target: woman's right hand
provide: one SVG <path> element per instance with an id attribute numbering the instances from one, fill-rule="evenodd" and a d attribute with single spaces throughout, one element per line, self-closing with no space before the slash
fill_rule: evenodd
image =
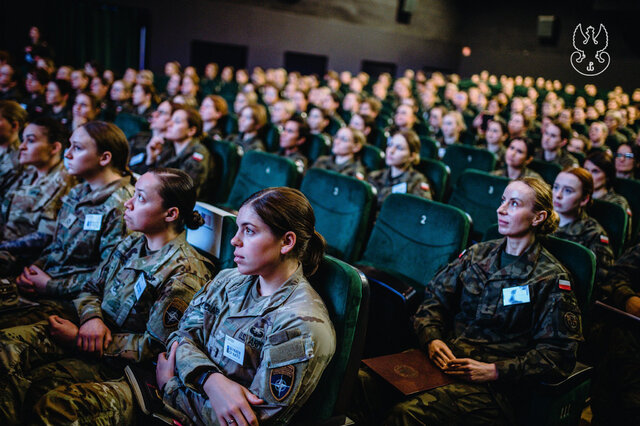
<path id="1" fill-rule="evenodd" d="M 258 426 L 258 420 L 251 405 L 262 404 L 265 402 L 246 388 L 231 380 L 219 373 L 215 373 L 210 375 L 203 387 L 218 418 L 218 422 L 222 425 L 230 424 L 234 423 L 239 426 L 251 425 Z"/>
<path id="2" fill-rule="evenodd" d="M 155 136 L 151 138 L 151 139 L 146 146 L 146 165 L 150 165 L 154 164 L 157 158 L 161 152 L 164 144 L 164 139 L 161 137 Z"/>
<path id="3" fill-rule="evenodd" d="M 156 378 L 159 389 L 163 389 L 165 385 L 171 378 L 175 376 L 175 359 L 178 345 L 178 341 L 174 341 L 170 348 L 169 353 L 163 352 L 158 355 L 156 371 Z"/>
<path id="4" fill-rule="evenodd" d="M 434 339 L 429 343 L 428 348 L 428 353 L 429 357 L 436 365 L 438 367 L 443 370 L 447 368 L 448 362 L 456 358 L 448 346 L 443 341 L 438 339 Z"/>
<path id="5" fill-rule="evenodd" d="M 88 352 L 97 352 L 101 357 L 104 349 L 112 342 L 112 337 L 109 329 L 100 318 L 94 318 L 82 324 L 78 332 L 77 345 L 80 350 Z"/>

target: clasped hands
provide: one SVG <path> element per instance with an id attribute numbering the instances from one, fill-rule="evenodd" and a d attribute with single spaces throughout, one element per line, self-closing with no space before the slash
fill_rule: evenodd
<path id="1" fill-rule="evenodd" d="M 75 344 L 79 351 L 94 353 L 101 357 L 107 346 L 111 343 L 112 339 L 111 333 L 109 329 L 100 318 L 93 318 L 83 324 L 79 328 L 72 322 L 56 315 L 53 315 L 48 318 L 50 327 L 50 333 L 54 339 L 64 344 L 71 345 Z"/>
<path id="2" fill-rule="evenodd" d="M 487 382 L 497 380 L 498 376 L 496 365 L 493 363 L 486 363 L 469 358 L 456 358 L 446 343 L 439 339 L 435 339 L 428 344 L 428 355 L 437 367 L 447 374 L 471 382 Z"/>

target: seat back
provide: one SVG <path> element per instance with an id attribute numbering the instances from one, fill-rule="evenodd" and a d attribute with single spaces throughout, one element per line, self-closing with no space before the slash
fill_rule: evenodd
<path id="1" fill-rule="evenodd" d="M 303 144 L 303 154 L 309 159 L 309 163 L 312 164 L 316 161 L 318 157 L 329 154 L 331 147 L 331 139 L 323 134 L 319 134 L 315 135 L 311 135 L 308 141 Z"/>
<path id="2" fill-rule="evenodd" d="M 238 145 L 227 141 L 218 141 L 211 138 L 205 138 L 203 142 L 210 152 L 214 159 L 214 184 L 209 187 L 213 189 L 213 192 L 207 199 L 212 203 L 221 203 L 225 202 L 228 196 L 239 168 L 241 157 L 241 150 Z"/>
<path id="3" fill-rule="evenodd" d="M 212 261 L 219 270 L 235 267 L 233 251 L 234 250 L 230 243 L 231 240 L 237 231 L 235 216 L 228 212 L 214 206 L 201 202 L 197 202 L 194 209 L 200 213 L 204 220 L 204 224 L 196 230 L 187 229 L 187 241 L 198 250 L 198 252 L 205 256 Z"/>
<path id="4" fill-rule="evenodd" d="M 596 260 L 593 252 L 580 244 L 570 241 L 552 236 L 547 236 L 543 241 L 543 245 L 570 273 L 573 279 L 572 288 L 576 297 L 583 316 L 583 323 L 587 322 L 590 309 L 590 305 L 596 268 Z"/>
<path id="5" fill-rule="evenodd" d="M 242 202 L 257 191 L 270 187 L 277 187 L 282 186 L 293 187 L 297 187 L 299 183 L 300 174 L 295 163 L 289 159 L 274 154 L 257 151 L 250 151 L 245 153 L 241 161 L 238 173 L 235 180 L 226 203 L 224 205 L 236 210 L 241 206 Z"/>
<path id="6" fill-rule="evenodd" d="M 365 241 L 371 217 L 371 211 L 375 199 L 372 188 L 368 183 L 359 180 L 342 174 L 327 170 L 312 168 L 307 171 L 301 185 L 301 190 L 309 200 L 314 210 L 316 218 L 316 229 L 326 239 L 329 253 L 348 262 L 352 262 L 358 259 Z"/>
<path id="7" fill-rule="evenodd" d="M 451 172 L 450 181 L 452 186 L 454 186 L 463 172 L 467 169 L 474 169 L 489 172 L 494 170 L 496 161 L 494 154 L 487 150 L 459 144 L 455 144 L 447 147 L 442 161 L 450 167 Z"/>
<path id="8" fill-rule="evenodd" d="M 427 177 L 432 187 L 432 192 L 436 201 L 442 202 L 445 194 L 447 192 L 449 181 L 450 170 L 448 166 L 442 162 L 438 160 L 427 158 L 421 158 L 419 163 L 416 167 L 417 170 Z"/>
<path id="9" fill-rule="evenodd" d="M 626 198 L 630 206 L 632 212 L 631 227 L 631 241 L 627 241 L 627 246 L 635 245 L 638 241 L 638 234 L 640 230 L 640 181 L 633 179 L 616 179 L 613 184 L 613 187 L 616 192 Z"/>
<path id="10" fill-rule="evenodd" d="M 385 153 L 380 148 L 370 145 L 364 145 L 361 151 L 361 160 L 367 171 L 371 172 L 372 171 L 379 170 L 385 167 Z"/>
<path id="11" fill-rule="evenodd" d="M 128 140 L 135 135 L 140 132 L 149 130 L 149 124 L 145 118 L 124 112 L 117 115 L 113 123 L 122 130 Z"/>
<path id="12" fill-rule="evenodd" d="M 587 211 L 588 215 L 594 218 L 600 223 L 607 233 L 613 253 L 616 258 L 620 256 L 623 250 L 627 234 L 628 216 L 623 207 L 617 204 L 605 201 L 594 199 L 592 204 L 588 207 Z"/>
<path id="13" fill-rule="evenodd" d="M 551 185 L 553 185 L 558 174 L 562 171 L 562 167 L 556 163 L 552 163 L 536 159 L 535 159 L 527 166 L 532 170 L 536 172 L 541 175 L 544 181 Z"/>
<path id="14" fill-rule="evenodd" d="M 277 126 L 271 123 L 267 123 L 262 130 L 264 137 L 263 139 L 265 143 L 266 150 L 269 152 L 276 152 L 279 150 L 279 146 L 280 132 Z"/>
<path id="15" fill-rule="evenodd" d="M 481 240 L 481 237 L 491 225 L 497 223 L 497 215 L 496 211 L 499 206 L 504 190 L 511 180 L 505 177 L 494 176 L 488 173 L 474 170 L 466 170 L 462 174 L 452 193 L 449 204 L 458 207 L 468 213 L 472 219 L 473 223 L 473 229 L 472 238 L 477 241 Z"/>
<path id="16" fill-rule="evenodd" d="M 373 229 L 360 263 L 391 272 L 397 275 L 409 278 L 421 291 L 432 278 L 438 268 L 454 259 L 466 246 L 470 226 L 467 216 L 457 208 L 409 194 L 390 194 L 385 201 Z"/>
<path id="17" fill-rule="evenodd" d="M 327 308 L 336 333 L 336 351 L 331 361 L 325 370 L 315 390 L 295 418 L 293 423 L 302 424 L 319 423 L 334 415 L 345 414 L 351 400 L 351 396 L 355 383 L 363 348 L 368 311 L 369 288 L 366 278 L 357 269 L 333 257 L 325 255 L 317 271 L 309 280 L 312 285 L 322 298 Z"/>
<path id="18" fill-rule="evenodd" d="M 426 159 L 438 159 L 438 142 L 434 139 L 430 137 L 426 136 L 421 136 L 420 139 L 421 144 L 420 153 L 420 157 Z"/>

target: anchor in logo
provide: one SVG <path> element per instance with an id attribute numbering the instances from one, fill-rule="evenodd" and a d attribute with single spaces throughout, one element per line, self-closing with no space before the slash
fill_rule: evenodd
<path id="1" fill-rule="evenodd" d="M 592 76 L 599 75 L 607 69 L 610 63 L 610 57 L 606 50 L 608 46 L 608 34 L 606 28 L 601 23 L 596 35 L 594 26 L 588 26 L 585 34 L 580 23 L 575 28 L 573 35 L 573 45 L 575 50 L 570 57 L 571 64 L 576 71 L 581 74 L 587 76 Z"/>

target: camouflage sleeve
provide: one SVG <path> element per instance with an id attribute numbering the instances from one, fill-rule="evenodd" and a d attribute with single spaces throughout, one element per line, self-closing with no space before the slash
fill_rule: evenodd
<path id="1" fill-rule="evenodd" d="M 421 348 L 426 351 L 428 344 L 434 339 L 445 340 L 452 321 L 452 311 L 453 307 L 457 306 L 458 280 L 459 274 L 468 267 L 469 252 L 464 252 L 460 257 L 452 262 L 437 274 L 425 289 L 425 297 L 423 302 L 416 313 L 413 319 L 414 330 L 417 335 L 419 342 Z"/>
<path id="2" fill-rule="evenodd" d="M 611 297 L 613 305 L 621 309 L 625 310 L 627 300 L 633 296 L 638 296 L 640 289 L 638 285 L 640 269 L 640 243 L 629 250 L 619 258 L 613 267 L 612 267 L 607 280 L 607 286 L 610 290 Z"/>
<path id="3" fill-rule="evenodd" d="M 38 256 L 42 251 L 52 241 L 52 234 L 37 232 L 33 232 L 15 240 L 9 241 L 5 241 L 0 244 L 0 250 L 5 250 L 14 255 L 26 255 L 32 258 Z"/>
<path id="4" fill-rule="evenodd" d="M 601 295 L 607 290 L 602 286 L 606 281 L 606 277 L 609 269 L 614 263 L 614 255 L 610 245 L 609 244 L 609 240 L 604 230 L 601 230 L 602 234 L 600 232 L 596 232 L 593 236 L 589 247 L 593 252 L 596 258 L 596 267 L 597 265 L 595 284 L 598 288 L 596 294 Z"/>
<path id="5" fill-rule="evenodd" d="M 210 320 L 214 314 L 208 301 L 213 298 L 217 286 L 224 285 L 219 282 L 220 277 L 225 275 L 225 271 L 221 271 L 216 278 L 197 292 L 185 312 L 179 325 L 179 329 L 170 335 L 167 344 L 167 348 L 175 341 L 179 342 L 176 355 L 176 373 L 182 382 L 194 390 L 194 381 L 203 370 L 212 370 L 222 373 L 221 369 L 211 360 L 205 346 L 205 320 L 207 316 Z"/>
<path id="6" fill-rule="evenodd" d="M 199 191 L 204 185 L 209 175 L 212 164 L 211 159 L 207 153 L 194 152 L 182 165 L 180 168 L 185 172 L 190 175 Z"/>
<path id="7" fill-rule="evenodd" d="M 113 248 L 126 236 L 127 232 L 122 213 L 118 209 L 114 209 L 109 212 L 104 223 L 104 230 L 100 238 L 100 246 L 99 248 L 100 258 L 98 265 L 108 258 Z M 78 272 L 64 277 L 50 279 L 45 290 L 46 295 L 70 298 L 75 297 L 80 291 L 84 285 L 94 272 L 94 268 L 88 268 L 87 270 Z"/>
<path id="8" fill-rule="evenodd" d="M 431 200 L 433 199 L 430 185 L 427 179 L 422 175 L 417 172 L 412 179 L 408 188 L 407 193 L 413 194 Z"/>
<path id="9" fill-rule="evenodd" d="M 572 290 L 559 290 L 560 280 L 570 281 L 567 275 L 562 274 L 553 277 L 543 291 L 550 294 L 538 294 L 539 299 L 544 301 L 540 309 L 535 309 L 533 316 L 536 320 L 531 333 L 532 339 L 532 349 L 521 355 L 508 359 L 495 362 L 499 381 L 512 382 L 517 382 L 524 378 L 532 378 L 539 381 L 556 382 L 568 376 L 575 366 L 578 343 L 582 340 L 581 314 Z"/>
<path id="10" fill-rule="evenodd" d="M 144 333 L 112 333 L 113 342 L 105 349 L 105 356 L 123 358 L 137 363 L 155 358 L 157 354 L 165 350 L 165 344 L 170 334 L 177 329 L 179 323 L 195 292 L 194 288 L 199 288 L 198 278 L 188 274 L 180 274 L 172 277 L 163 287 L 160 298 L 154 303 L 151 309 Z"/>
<path id="11" fill-rule="evenodd" d="M 289 323 L 286 328 L 281 329 L 270 335 L 264 347 L 262 360 L 248 389 L 265 401 L 264 406 L 254 407 L 261 423 L 267 420 L 281 424 L 287 424 L 312 393 L 335 351 L 335 333 L 330 323 L 317 318 L 310 320 L 298 317 Z"/>

